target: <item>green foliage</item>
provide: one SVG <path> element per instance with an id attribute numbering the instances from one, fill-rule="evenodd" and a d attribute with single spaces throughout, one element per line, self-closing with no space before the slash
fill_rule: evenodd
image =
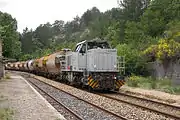
<path id="1" fill-rule="evenodd" d="M 150 0 L 120 0 L 120 5 L 123 9 L 123 16 L 125 20 L 134 21 L 139 21 L 139 17 L 143 14 L 144 11 L 148 6 L 150 2 Z"/>
<path id="2" fill-rule="evenodd" d="M 125 43 L 129 44 L 134 48 L 138 48 L 140 50 L 144 50 L 148 46 L 154 43 L 157 43 L 157 39 L 155 38 L 150 37 L 152 36 L 145 35 L 144 30 L 143 32 L 142 27 L 138 21 L 138 23 L 134 22 L 129 22 L 129 20 L 126 24 L 125 35 Z"/>
<path id="3" fill-rule="evenodd" d="M 5 78 L 4 76 L 5 79 L 10 79 L 11 78 L 9 74 L 5 74 Z"/>
<path id="4" fill-rule="evenodd" d="M 146 89 L 154 89 L 165 92 L 175 94 L 180 94 L 180 87 L 178 86 L 172 86 L 171 84 L 171 80 L 167 79 L 168 78 L 159 79 L 155 79 L 151 77 L 146 77 L 131 75 L 133 76 L 128 77 L 126 81 L 127 81 L 127 85 L 133 87 L 138 87 Z"/>
<path id="5" fill-rule="evenodd" d="M 179 58 L 180 56 L 180 43 L 176 42 L 173 40 L 161 39 L 158 43 L 158 45 L 153 45 L 146 49 L 143 53 L 144 54 L 153 58 L 155 59 L 153 60 L 159 60 L 165 62 L 163 61 L 171 60 L 175 60 Z"/>
<path id="6" fill-rule="evenodd" d="M 133 74 L 137 74 L 146 75 L 147 73 L 147 72 L 145 68 L 145 62 L 142 58 L 140 54 L 140 53 L 141 52 L 136 49 L 134 49 L 130 46 L 126 44 L 121 44 L 117 45 L 118 55 L 121 56 L 125 56 L 126 65 L 126 69 L 125 70 L 127 75 L 131 74 L 135 73 Z"/>
<path id="7" fill-rule="evenodd" d="M 2 13 L 0 10 L 0 36 L 3 41 L 3 56 L 11 58 L 18 58 L 21 53 L 21 49 L 20 48 L 21 44 L 19 40 L 19 33 L 15 30 L 17 30 L 17 23 L 16 19 L 12 18 L 12 16 L 11 15 L 7 13 Z"/>
<path id="8" fill-rule="evenodd" d="M 120 29 L 120 25 L 119 24 L 121 23 L 118 22 L 116 23 L 115 23 L 108 27 L 108 32 L 107 36 L 106 36 L 108 40 L 110 40 L 112 47 L 116 47 L 116 46 L 119 42 L 120 36 L 119 35 Z"/>
<path id="9" fill-rule="evenodd" d="M 163 32 L 165 29 L 166 22 L 164 20 L 164 16 L 161 16 L 161 13 L 158 11 L 152 11 L 148 9 L 143 15 L 141 18 L 141 22 L 140 23 L 142 27 L 143 25 L 142 29 L 146 35 L 149 35 L 153 37 L 160 36 Z"/>
<path id="10" fill-rule="evenodd" d="M 154 85 L 152 83 L 154 82 L 151 77 L 146 77 L 131 75 L 133 76 L 128 77 L 127 80 L 127 85 L 133 87 L 138 87 L 152 89 L 150 88 L 155 87 L 151 85 Z"/>
<path id="11" fill-rule="evenodd" d="M 153 37 L 159 36 L 163 33 L 166 28 L 166 26 L 170 21 L 174 20 L 178 20 L 180 19 L 179 8 L 180 10 L 180 5 L 177 0 L 163 0 L 163 3 L 162 0 L 153 0 L 148 8 L 143 14 L 141 17 L 141 24 L 143 27 L 143 31 L 146 32 L 144 33 Z"/>
<path id="12" fill-rule="evenodd" d="M 148 60 L 153 61 L 157 60 L 161 61 L 165 71 L 165 77 L 167 72 L 167 68 L 168 68 L 171 61 L 175 61 L 179 59 L 180 57 L 180 43 L 177 42 L 171 39 L 170 40 L 166 39 L 161 39 L 158 43 L 158 45 L 152 45 L 149 47 L 144 51 L 143 52 L 144 55 L 147 56 Z"/>
<path id="13" fill-rule="evenodd" d="M 29 54 L 25 54 L 24 56 L 23 54 L 19 60 L 22 61 L 33 59 L 33 56 Z"/>
<path id="14" fill-rule="evenodd" d="M 138 83 L 140 82 L 142 78 L 138 76 L 133 76 L 129 77 L 129 79 L 127 81 L 127 85 L 133 87 L 138 87 Z"/>
<path id="15" fill-rule="evenodd" d="M 13 113 L 14 114 L 13 110 L 9 109 L 10 108 L 6 108 L 2 109 L 4 108 L 0 108 L 0 120 L 13 120 L 12 117 Z"/>
<path id="16" fill-rule="evenodd" d="M 167 24 L 167 28 L 165 32 L 164 33 L 164 37 L 167 39 L 173 39 L 177 42 L 180 42 L 180 21 L 178 20 L 174 20 L 172 21 Z"/>
<path id="17" fill-rule="evenodd" d="M 175 86 L 171 86 L 167 87 L 167 88 L 162 91 L 164 91 L 168 93 L 180 95 L 180 87 L 178 86 L 173 87 Z"/>

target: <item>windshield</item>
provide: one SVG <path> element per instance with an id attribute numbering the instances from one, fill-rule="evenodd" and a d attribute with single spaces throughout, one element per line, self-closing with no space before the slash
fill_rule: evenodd
<path id="1" fill-rule="evenodd" d="M 88 42 L 88 50 L 91 49 L 95 49 L 99 48 L 104 49 L 109 49 L 110 47 L 108 43 L 106 42 Z"/>

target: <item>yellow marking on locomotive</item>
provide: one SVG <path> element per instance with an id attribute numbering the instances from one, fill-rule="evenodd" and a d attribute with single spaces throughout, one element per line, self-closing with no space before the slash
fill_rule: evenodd
<path id="1" fill-rule="evenodd" d="M 118 81 L 121 86 L 123 85 L 121 81 Z"/>
<path id="2" fill-rule="evenodd" d="M 93 87 L 98 87 L 98 81 L 96 81 L 92 87 L 95 88 Z"/>
<path id="3" fill-rule="evenodd" d="M 88 85 L 92 87 L 92 88 L 97 87 L 98 87 L 98 81 L 94 80 L 93 78 L 92 80 L 92 76 L 89 76 L 88 79 Z"/>
<path id="4" fill-rule="evenodd" d="M 116 86 L 118 86 L 118 88 L 122 86 L 123 85 L 119 82 L 121 81 L 116 81 Z"/>
<path id="5" fill-rule="evenodd" d="M 116 80 L 115 82 L 116 84 L 115 83 L 116 88 L 119 88 L 125 84 L 126 83 L 120 80 Z"/>
<path id="6" fill-rule="evenodd" d="M 94 81 L 92 80 L 88 82 L 89 85 Z"/>
<path id="7" fill-rule="evenodd" d="M 119 88 L 119 85 L 116 84 L 115 87 L 118 88 Z"/>
<path id="8" fill-rule="evenodd" d="M 92 84 L 93 89 L 94 87 L 98 87 L 98 81 L 95 81 L 93 85 Z"/>
<path id="9" fill-rule="evenodd" d="M 90 79 L 88 82 L 89 85 L 93 80 L 94 79 Z"/>
<path id="10" fill-rule="evenodd" d="M 124 86 L 124 82 L 122 81 L 121 82 Z"/>
<path id="11" fill-rule="evenodd" d="M 121 85 L 118 80 L 116 83 L 120 88 Z"/>
<path id="12" fill-rule="evenodd" d="M 93 77 L 91 76 L 89 76 L 88 79 L 89 80 Z"/>
<path id="13" fill-rule="evenodd" d="M 88 85 L 92 86 L 95 82 L 96 81 L 93 81 Z"/>

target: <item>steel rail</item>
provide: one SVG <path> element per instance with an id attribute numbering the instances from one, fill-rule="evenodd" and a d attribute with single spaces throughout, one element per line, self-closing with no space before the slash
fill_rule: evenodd
<path id="1" fill-rule="evenodd" d="M 97 94 L 104 97 L 115 100 L 119 102 L 121 102 L 135 106 L 141 108 L 151 111 L 156 112 L 154 113 L 158 113 L 162 115 L 167 116 L 172 118 L 177 119 L 179 120 L 180 118 L 180 116 L 173 115 L 173 114 L 162 111 L 158 111 L 158 110 L 147 107 L 142 105 L 131 102 L 124 100 L 109 96 L 110 95 L 95 93 Z M 145 100 L 148 101 L 148 100 L 144 98 L 142 99 L 139 97 L 135 98 L 137 97 L 134 98 L 141 100 Z M 133 96 L 129 96 L 132 98 L 133 98 Z M 165 104 L 163 103 L 163 105 L 167 105 Z M 119 92 L 115 92 L 118 93 L 119 95 Z M 160 102 L 155 103 L 157 104 Z M 151 100 L 150 100 L 151 102 L 153 101 Z M 179 108 L 178 106 L 177 108 Z"/>
<path id="2" fill-rule="evenodd" d="M 141 100 L 152 102 L 158 104 L 167 106 L 175 108 L 180 109 L 180 106 L 177 106 L 165 103 L 158 101 L 157 101 L 150 99 L 140 97 L 128 94 L 120 92 L 114 92 L 117 94 L 123 95 L 128 97 L 135 98 Z"/>
<path id="3" fill-rule="evenodd" d="M 88 101 L 74 95 L 61 89 L 51 85 L 43 81 L 37 79 L 37 78 L 33 78 L 48 85 L 56 89 L 65 93 L 78 99 L 79 100 L 80 100 L 93 106 L 101 110 L 114 116 L 123 120 L 127 120 L 129 119 L 123 116 L 119 115 L 118 115 L 114 113 L 102 108 L 102 107 L 96 105 Z"/>

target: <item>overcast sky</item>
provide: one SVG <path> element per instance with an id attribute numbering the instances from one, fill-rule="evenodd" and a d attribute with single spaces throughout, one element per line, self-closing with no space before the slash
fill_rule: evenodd
<path id="1" fill-rule="evenodd" d="M 62 20 L 67 21 L 71 20 L 77 15 L 81 16 L 86 10 L 91 8 L 94 6 L 96 6 L 102 12 L 103 12 L 114 7 L 117 7 L 117 0 L 0 0 L 0 11 L 6 12 L 11 14 L 18 22 L 18 31 L 21 32 L 26 27 L 35 29 L 39 24 L 42 24 L 48 22 L 52 23 L 56 20 Z"/>

